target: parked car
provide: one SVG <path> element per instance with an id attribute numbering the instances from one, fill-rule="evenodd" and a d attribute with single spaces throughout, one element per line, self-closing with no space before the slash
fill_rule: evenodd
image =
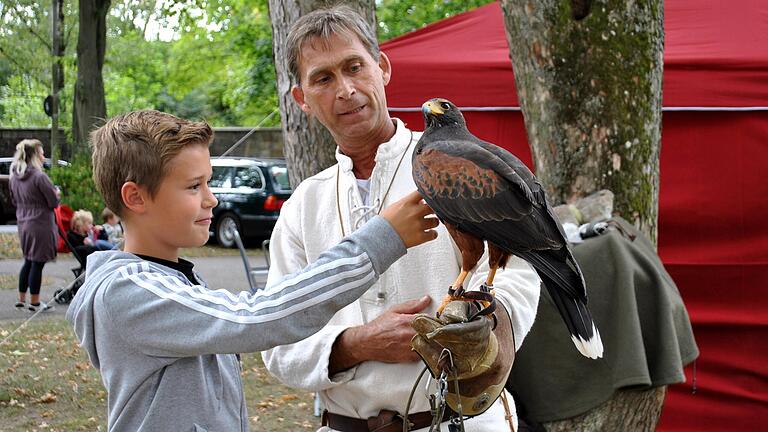
<path id="1" fill-rule="evenodd" d="M 10 171 L 10 166 L 13 161 L 13 157 L 0 157 L 0 224 L 3 224 L 15 219 L 15 207 L 11 200 L 9 185 Z M 69 166 L 68 162 L 60 159 L 57 164 L 61 167 Z M 50 159 L 46 158 L 44 162 L 44 169 L 50 169 Z"/>
<path id="2" fill-rule="evenodd" d="M 278 218 L 282 205 L 290 196 L 292 191 L 288 178 L 287 168 L 284 160 L 276 158 L 248 158 L 244 157 L 222 158 L 211 159 L 213 171 L 210 188 L 220 202 L 213 211 L 212 235 L 219 244 L 225 247 L 235 247 L 235 242 L 232 232 L 233 227 L 237 229 L 242 238 L 251 237 L 268 238 Z"/>

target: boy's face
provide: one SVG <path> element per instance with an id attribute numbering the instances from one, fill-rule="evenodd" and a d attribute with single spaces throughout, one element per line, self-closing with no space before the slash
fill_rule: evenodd
<path id="1" fill-rule="evenodd" d="M 142 240 L 151 244 L 147 251 L 158 257 L 176 256 L 180 247 L 197 247 L 205 244 L 209 237 L 209 231 L 212 215 L 212 209 L 219 203 L 207 186 L 212 174 L 209 151 L 205 145 L 189 145 L 170 161 L 166 173 L 154 198 L 148 200 L 143 224 L 147 231 L 148 236 L 143 236 Z"/>

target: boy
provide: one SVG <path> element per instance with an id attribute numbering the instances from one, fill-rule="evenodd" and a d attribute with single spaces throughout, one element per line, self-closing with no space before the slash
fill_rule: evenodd
<path id="1" fill-rule="evenodd" d="M 113 118 L 92 134 L 94 180 L 107 206 L 122 218 L 124 229 L 124 251 L 97 252 L 89 257 L 84 282 L 67 312 L 81 345 L 87 350 L 92 364 L 100 370 L 108 395 L 108 430 L 201 431 L 248 430 L 248 423 L 238 361 L 233 353 L 258 351 L 303 339 L 320 329 L 336 312 L 363 294 L 383 271 L 411 247 L 435 238 L 437 222 L 415 192 L 394 204 L 306 268 L 255 294 L 240 293 L 238 297 L 225 290 L 209 290 L 193 270 L 193 264 L 178 257 L 179 248 L 201 246 L 208 239 L 212 208 L 218 203 L 207 185 L 212 173 L 208 148 L 213 133 L 207 124 L 190 122 L 156 111 L 139 111 Z"/>

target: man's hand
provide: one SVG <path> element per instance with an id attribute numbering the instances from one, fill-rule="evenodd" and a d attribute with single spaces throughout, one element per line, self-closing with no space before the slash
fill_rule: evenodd
<path id="1" fill-rule="evenodd" d="M 421 196 L 418 191 L 414 191 L 382 210 L 381 215 L 390 223 L 401 238 L 407 249 L 421 244 L 434 239 L 438 236 L 434 228 L 438 226 L 439 220 L 435 217 L 428 217 L 434 213 L 431 208 L 424 203 Z"/>
<path id="2" fill-rule="evenodd" d="M 329 371 L 331 375 L 350 368 L 365 361 L 379 361 L 389 363 L 402 363 L 419 361 L 419 357 L 411 348 L 410 341 L 416 333 L 411 326 L 411 322 L 417 314 L 425 309 L 431 302 L 429 295 L 424 297 L 399 304 L 392 307 L 375 319 L 364 325 L 350 328 L 341 333 L 335 342 L 331 353 Z"/>

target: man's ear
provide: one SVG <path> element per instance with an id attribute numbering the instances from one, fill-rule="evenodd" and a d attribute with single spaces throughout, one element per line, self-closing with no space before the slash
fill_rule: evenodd
<path id="1" fill-rule="evenodd" d="M 382 72 L 383 81 L 385 86 L 388 84 L 391 78 L 392 71 L 392 67 L 390 62 L 388 58 L 385 53 L 381 52 L 380 54 L 379 67 L 381 68 Z"/>
<path id="2" fill-rule="evenodd" d="M 145 189 L 134 182 L 125 182 L 121 189 L 121 197 L 125 207 L 135 213 L 140 214 L 144 213 L 147 209 L 148 195 Z"/>
<path id="3" fill-rule="evenodd" d="M 296 102 L 300 107 L 302 111 L 309 115 L 311 113 L 311 109 L 305 102 L 304 93 L 300 86 L 294 85 L 291 89 L 291 94 Z"/>

